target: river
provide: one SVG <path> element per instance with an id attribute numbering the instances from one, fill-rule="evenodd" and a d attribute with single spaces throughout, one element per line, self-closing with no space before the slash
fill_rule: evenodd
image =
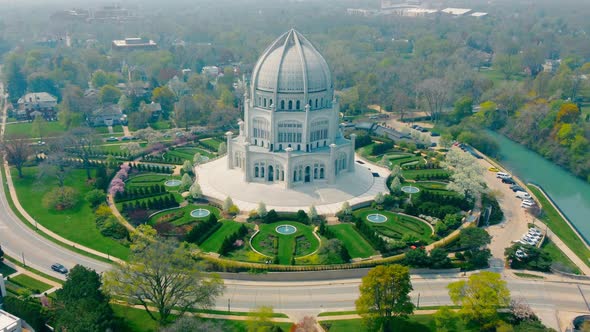
<path id="1" fill-rule="evenodd" d="M 540 185 L 559 207 L 584 238 L 587 243 L 590 243 L 590 183 L 586 182 L 564 169 L 543 158 L 542 156 L 520 144 L 510 140 L 504 136 L 494 132 L 487 132 L 499 143 L 500 149 L 500 161 L 505 168 L 525 182 L 531 182 Z"/>

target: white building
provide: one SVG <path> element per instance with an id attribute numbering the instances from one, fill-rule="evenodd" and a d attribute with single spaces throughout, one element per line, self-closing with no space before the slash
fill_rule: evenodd
<path id="1" fill-rule="evenodd" d="M 472 10 L 473 9 L 463 8 L 446 8 L 442 10 L 441 11 L 441 12 L 452 15 L 457 16 L 462 16 L 471 12 Z"/>
<path id="2" fill-rule="evenodd" d="M 322 182 L 332 184 L 341 173 L 354 171 L 354 135 L 351 140 L 343 139 L 339 127 L 339 105 L 334 96 L 334 88 L 329 68 L 325 60 L 310 42 L 297 31 L 291 29 L 272 43 L 260 57 L 253 71 L 249 92 L 244 95 L 244 120 L 239 123 L 240 133 L 235 139 L 231 133 L 227 133 L 227 167 L 240 169 L 243 173 L 245 182 L 284 183 L 285 188 L 290 188 L 299 183 Z"/>
<path id="3" fill-rule="evenodd" d="M 21 319 L 2 310 L 0 310 L 0 332 L 21 332 L 22 330 L 22 323 Z"/>

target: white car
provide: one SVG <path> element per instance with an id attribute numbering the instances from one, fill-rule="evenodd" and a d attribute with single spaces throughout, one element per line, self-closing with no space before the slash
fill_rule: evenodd
<path id="1" fill-rule="evenodd" d="M 525 199 L 521 202 L 525 202 L 529 204 L 535 205 L 537 203 L 533 200 L 531 199 Z"/>
<path id="2" fill-rule="evenodd" d="M 534 206 L 535 205 L 528 202 L 522 202 L 520 206 L 523 208 L 530 208 Z"/>
<path id="3" fill-rule="evenodd" d="M 525 251 L 521 250 L 523 249 L 518 249 L 515 254 L 516 257 L 519 258 L 524 258 L 528 256 Z"/>
<path id="4" fill-rule="evenodd" d="M 517 198 L 524 199 L 531 199 L 530 193 L 529 195 L 527 192 L 521 191 L 517 191 L 519 192 L 515 192 L 517 193 L 515 194 Z"/>
<path id="5" fill-rule="evenodd" d="M 511 178 L 511 175 L 507 173 L 501 172 L 497 172 L 496 175 L 496 177 L 501 179 L 506 178 Z"/>
<path id="6" fill-rule="evenodd" d="M 542 232 L 539 229 L 535 228 L 530 228 L 528 232 L 530 234 L 539 235 L 537 236 L 542 236 Z"/>

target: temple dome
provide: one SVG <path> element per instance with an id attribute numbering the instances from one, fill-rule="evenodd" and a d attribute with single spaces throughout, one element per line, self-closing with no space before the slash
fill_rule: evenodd
<path id="1" fill-rule="evenodd" d="M 298 32 L 292 29 L 281 36 L 269 46 L 258 60 L 253 72 L 252 81 L 253 95 L 257 91 L 275 93 L 298 94 L 304 94 L 320 92 L 328 92 L 333 89 L 330 71 L 326 61 L 310 42 Z"/>

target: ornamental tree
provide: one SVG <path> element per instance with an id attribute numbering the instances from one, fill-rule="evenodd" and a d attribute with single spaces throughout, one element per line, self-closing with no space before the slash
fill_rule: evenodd
<path id="1" fill-rule="evenodd" d="M 397 317 L 406 317 L 413 313 L 414 307 L 409 294 L 413 289 L 410 278 L 409 268 L 395 264 L 386 266 L 378 266 L 370 270 L 366 276 L 362 278 L 362 282 L 359 288 L 360 292 L 360 296 L 355 302 L 357 311 L 369 325 L 387 331 L 393 330 L 392 318 Z"/>

